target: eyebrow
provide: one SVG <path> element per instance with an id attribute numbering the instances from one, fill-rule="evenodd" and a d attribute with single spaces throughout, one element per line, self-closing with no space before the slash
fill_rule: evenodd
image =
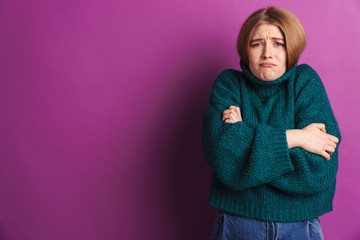
<path id="1" fill-rule="evenodd" d="M 250 41 L 250 43 L 263 40 L 265 38 L 256 38 L 258 39 L 254 39 Z M 285 42 L 283 38 L 273 37 L 271 39 L 279 41 L 280 39 L 280 41 L 284 41 Z"/>

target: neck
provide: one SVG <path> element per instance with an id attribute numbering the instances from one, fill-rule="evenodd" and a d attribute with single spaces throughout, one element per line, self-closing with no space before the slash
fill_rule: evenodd
<path id="1" fill-rule="evenodd" d="M 252 73 L 248 67 L 241 60 L 240 64 L 241 68 L 247 79 L 253 87 L 259 97 L 268 97 L 276 93 L 281 85 L 289 79 L 295 67 L 286 72 L 280 77 L 279 78 L 272 81 L 264 81 L 259 79 L 254 75 Z"/>

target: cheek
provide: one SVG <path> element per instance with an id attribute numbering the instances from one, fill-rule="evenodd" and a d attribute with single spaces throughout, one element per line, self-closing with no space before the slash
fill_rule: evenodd
<path id="1" fill-rule="evenodd" d="M 250 70 L 252 73 L 256 72 L 256 67 L 257 65 L 255 60 L 253 56 L 249 55 L 248 56 L 249 62 L 249 66 Z"/>
<path id="2" fill-rule="evenodd" d="M 254 51 L 250 51 L 248 55 L 249 62 L 249 66 L 255 66 L 256 64 L 256 58 L 257 60 L 256 55 L 256 53 Z"/>
<path id="3" fill-rule="evenodd" d="M 284 63 L 286 64 L 287 60 L 287 53 L 285 49 L 284 53 L 283 51 L 281 55 L 283 55 L 281 57 Z"/>
<path id="4" fill-rule="evenodd" d="M 281 67 L 286 70 L 287 60 L 287 56 L 286 51 L 285 53 L 281 53 L 279 56 L 279 62 L 280 62 L 282 66 Z"/>

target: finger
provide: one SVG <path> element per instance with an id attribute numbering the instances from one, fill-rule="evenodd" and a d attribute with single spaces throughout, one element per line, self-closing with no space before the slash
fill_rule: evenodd
<path id="1" fill-rule="evenodd" d="M 223 113 L 224 114 L 230 113 L 231 111 L 231 109 L 226 109 L 228 110 L 224 110 Z"/>
<path id="2" fill-rule="evenodd" d="M 327 146 L 325 149 L 327 153 L 331 154 L 335 152 L 335 148 L 331 146 Z"/>
<path id="3" fill-rule="evenodd" d="M 328 141 L 328 145 L 334 148 L 336 148 L 337 144 L 334 142 L 330 140 Z"/>
<path id="4" fill-rule="evenodd" d="M 317 126 L 318 127 L 323 129 L 324 128 L 325 130 L 325 124 L 323 123 L 315 123 Z"/>
<path id="5" fill-rule="evenodd" d="M 323 151 L 321 155 L 322 156 L 326 159 L 324 160 L 328 160 L 326 161 L 330 160 L 330 154 L 325 151 Z"/>
<path id="6" fill-rule="evenodd" d="M 340 140 L 336 137 L 332 135 L 328 134 L 328 138 L 332 141 L 336 143 L 340 142 L 338 141 Z"/>
<path id="7" fill-rule="evenodd" d="M 236 115 L 237 113 L 235 109 L 229 109 L 229 110 L 226 114 L 232 115 Z"/>
<path id="8" fill-rule="evenodd" d="M 229 119 L 227 119 L 226 118 L 225 123 L 234 123 L 233 120 Z"/>
<path id="9" fill-rule="evenodd" d="M 223 114 L 223 118 L 226 119 L 231 119 L 233 121 L 237 120 L 236 119 L 236 113 L 235 112 L 231 112 L 230 110 L 230 112 Z"/>
<path id="10" fill-rule="evenodd" d="M 236 114 L 231 114 L 230 117 L 231 120 L 235 122 L 234 123 L 238 121 L 239 121 Z"/>
<path id="11" fill-rule="evenodd" d="M 230 106 L 230 109 L 234 109 L 237 113 L 240 113 L 240 108 L 236 106 Z"/>
<path id="12" fill-rule="evenodd" d="M 228 117 L 230 116 L 228 115 L 230 115 L 232 111 L 230 109 L 226 109 L 228 110 L 223 111 L 223 116 Z"/>
<path id="13" fill-rule="evenodd" d="M 233 123 L 237 122 L 236 117 L 236 111 L 233 109 L 228 109 L 223 112 L 222 120 L 226 122 L 228 122 L 225 120 L 228 120 L 229 123 Z"/>
<path id="14" fill-rule="evenodd" d="M 236 106 L 230 106 L 230 108 L 235 110 L 236 113 L 240 114 L 240 108 Z"/>
<path id="15" fill-rule="evenodd" d="M 238 121 L 242 121 L 242 118 L 240 108 L 236 106 L 230 106 L 230 108 L 235 110 L 235 111 L 238 116 L 237 120 L 238 118 Z"/>
<path id="16" fill-rule="evenodd" d="M 236 114 L 240 115 L 240 108 L 235 106 L 231 106 L 232 107 L 230 108 L 234 110 Z"/>
<path id="17" fill-rule="evenodd" d="M 321 123 L 314 123 L 316 127 L 320 129 L 322 131 L 326 133 L 325 124 Z"/>
<path id="18" fill-rule="evenodd" d="M 233 115 L 235 114 L 230 112 L 228 113 L 224 113 L 223 115 L 223 119 L 231 118 L 232 114 Z"/>
<path id="19" fill-rule="evenodd" d="M 234 123 L 241 120 L 238 119 L 238 118 L 237 114 L 233 112 L 231 112 L 223 114 L 222 119 L 224 121 L 227 119 L 229 119 Z"/>
<path id="20" fill-rule="evenodd" d="M 234 110 L 236 110 L 238 115 L 239 121 L 243 121 L 242 120 L 241 112 L 239 107 L 238 107 Z"/>
<path id="21" fill-rule="evenodd" d="M 230 118 L 230 115 L 228 114 L 223 114 L 222 119 L 223 121 Z"/>
<path id="22" fill-rule="evenodd" d="M 224 113 L 229 115 L 230 117 L 231 114 L 235 114 L 236 112 L 234 109 L 230 108 L 229 109 L 224 111 Z"/>

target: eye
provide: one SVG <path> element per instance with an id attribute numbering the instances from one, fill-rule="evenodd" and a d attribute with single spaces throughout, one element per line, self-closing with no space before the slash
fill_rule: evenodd
<path id="1" fill-rule="evenodd" d="M 275 42 L 275 44 L 274 45 L 278 47 L 283 47 L 286 45 L 280 42 Z"/>
<path id="2" fill-rule="evenodd" d="M 262 46 L 262 43 L 258 42 L 259 43 L 255 43 L 251 44 L 251 47 L 257 47 Z"/>

